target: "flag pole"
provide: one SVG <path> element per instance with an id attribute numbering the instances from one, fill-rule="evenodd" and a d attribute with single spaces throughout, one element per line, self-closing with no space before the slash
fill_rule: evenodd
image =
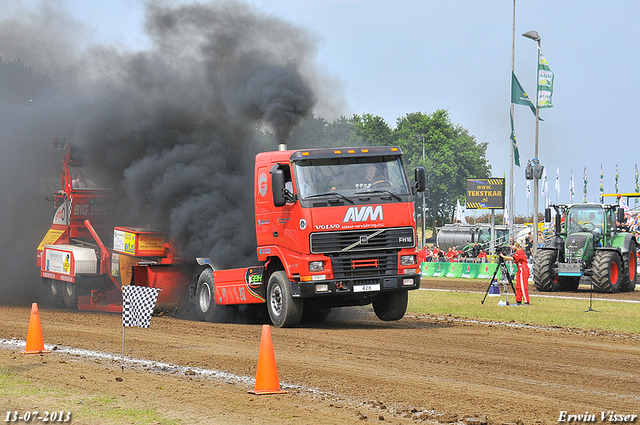
<path id="1" fill-rule="evenodd" d="M 513 200 L 514 196 L 514 166 L 514 146 L 513 142 L 510 142 L 510 160 L 509 183 L 508 216 L 509 224 L 508 222 L 509 237 L 513 237 L 513 228 L 514 204 Z M 515 53 L 515 12 L 516 0 L 513 0 L 513 13 L 512 36 L 512 56 L 511 65 L 512 75 L 514 75 Z M 515 122 L 514 111 L 514 107 L 513 98 L 511 99 L 510 110 L 511 116 Z M 515 126 L 514 122 L 512 125 Z"/>
<path id="2" fill-rule="evenodd" d="M 124 356 L 125 338 L 125 327 L 123 323 L 122 330 L 122 357 L 121 364 L 122 374 L 124 371 Z"/>
<path id="3" fill-rule="evenodd" d="M 121 366 L 122 374 L 124 371 L 124 360 L 125 340 L 125 322 L 124 318 L 125 312 L 126 299 L 125 301 L 126 293 L 125 295 L 126 290 L 122 290 L 123 301 L 122 306 L 123 310 L 122 331 L 122 349 Z"/>

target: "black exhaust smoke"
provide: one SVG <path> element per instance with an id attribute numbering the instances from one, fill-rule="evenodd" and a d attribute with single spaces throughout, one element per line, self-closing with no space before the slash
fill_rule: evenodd
<path id="1" fill-rule="evenodd" d="M 301 29 L 259 13 L 244 4 L 232 1 L 170 7 L 147 3 L 145 25 L 151 47 L 137 51 L 122 51 L 113 46 L 88 45 L 83 25 L 44 1 L 40 10 L 0 21 L 0 55 L 5 62 L 17 59 L 48 76 L 58 93 L 26 102 L 3 102 L 3 124 L 0 134 L 4 162 L 21 167 L 2 167 L 2 179 L 16 183 L 11 192 L 11 205 L 22 205 L 4 212 L 4 223 L 24 223 L 21 231 L 3 224 L 2 241 L 4 246 L 22 237 L 24 248 L 11 254 L 14 272 L 4 269 L 2 281 L 25 278 L 14 270 L 35 269 L 35 248 L 51 223 L 50 207 L 33 189 L 40 178 L 59 174 L 59 156 L 53 160 L 50 142 L 55 135 L 85 146 L 93 157 L 109 168 L 121 183 L 121 201 L 127 213 L 118 224 L 166 229 L 180 246 L 183 257 L 209 256 L 219 268 L 246 265 L 255 255 L 255 236 L 253 210 L 253 158 L 257 152 L 277 148 L 260 144 L 260 131 L 267 126 L 275 135 L 278 143 L 285 142 L 292 128 L 310 114 L 315 105 L 319 77 L 311 65 L 315 42 Z M 27 218 L 34 226 L 15 215 L 26 209 L 39 218 Z M 27 188 L 19 184 L 29 181 Z"/>

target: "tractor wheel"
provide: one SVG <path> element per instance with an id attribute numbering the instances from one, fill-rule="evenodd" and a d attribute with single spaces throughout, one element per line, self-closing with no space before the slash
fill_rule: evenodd
<path id="1" fill-rule="evenodd" d="M 557 252 L 552 250 L 538 250 L 534 259 L 533 274 L 534 285 L 538 291 L 547 292 L 555 292 L 559 290 L 562 282 L 558 279 L 558 277 L 556 266 Z"/>
<path id="2" fill-rule="evenodd" d="M 71 282 L 60 282 L 59 287 L 61 290 L 64 304 L 67 308 L 72 309 L 77 309 L 78 299 L 76 288 L 76 284 Z"/>
<path id="3" fill-rule="evenodd" d="M 56 308 L 65 306 L 63 297 L 63 293 L 62 288 L 63 284 L 58 281 L 53 279 L 43 278 L 43 283 L 47 286 L 52 306 Z"/>
<path id="4" fill-rule="evenodd" d="M 302 318 L 303 310 L 303 298 L 294 298 L 292 295 L 288 277 L 284 271 L 277 271 L 270 276 L 267 287 L 267 308 L 272 324 L 277 327 L 282 328 L 294 327 L 299 324 Z"/>
<path id="5" fill-rule="evenodd" d="M 635 241 L 632 240 L 630 244 L 628 253 L 623 254 L 623 269 L 622 276 L 621 291 L 634 291 L 635 289 L 637 277 L 637 247 Z"/>
<path id="6" fill-rule="evenodd" d="M 374 299 L 373 304 L 374 312 L 379 319 L 385 321 L 393 321 L 400 320 L 404 315 L 406 311 L 408 300 L 408 290 L 400 290 L 402 291 L 384 292 L 379 293 Z"/>
<path id="7" fill-rule="evenodd" d="M 594 289 L 598 292 L 604 293 L 605 292 L 618 293 L 620 289 L 622 279 L 621 272 L 622 268 L 618 254 L 616 252 L 600 250 L 595 253 L 592 268 L 592 275 L 591 277 Z"/>
<path id="8" fill-rule="evenodd" d="M 196 315 L 199 320 L 210 322 L 214 321 L 216 314 L 215 315 L 216 310 L 214 290 L 214 285 L 213 272 L 210 268 L 206 268 L 200 275 L 198 279 L 196 294 Z"/>

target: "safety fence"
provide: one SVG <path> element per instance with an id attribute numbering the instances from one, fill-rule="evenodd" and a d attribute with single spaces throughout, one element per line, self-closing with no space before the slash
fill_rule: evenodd
<path id="1" fill-rule="evenodd" d="M 458 278 L 483 279 L 490 279 L 498 267 L 498 263 L 475 263 L 453 262 L 423 262 L 421 265 L 421 273 L 422 277 L 435 277 Z M 514 276 L 517 270 L 517 266 L 513 263 L 505 263 L 511 276 Z M 499 269 L 496 278 L 501 279 L 501 272 Z"/>

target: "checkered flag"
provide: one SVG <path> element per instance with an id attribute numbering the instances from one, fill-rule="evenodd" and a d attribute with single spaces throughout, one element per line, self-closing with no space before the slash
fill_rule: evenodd
<path id="1" fill-rule="evenodd" d="M 149 328 L 151 316 L 155 306 L 160 289 L 154 288 L 131 285 L 122 285 L 123 301 L 123 314 L 122 319 L 123 327 L 136 327 Z"/>

